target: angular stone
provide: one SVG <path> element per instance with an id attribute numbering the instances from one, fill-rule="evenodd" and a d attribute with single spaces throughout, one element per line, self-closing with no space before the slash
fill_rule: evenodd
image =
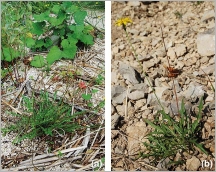
<path id="1" fill-rule="evenodd" d="M 190 171 L 197 171 L 201 163 L 199 159 L 194 156 L 190 159 L 186 160 L 186 168 Z"/>
<path id="2" fill-rule="evenodd" d="M 122 104 L 124 99 L 126 95 L 125 91 L 127 90 L 123 87 L 118 85 L 119 86 L 113 86 L 111 90 L 111 96 L 112 102 L 114 105 L 117 104 Z"/>
<path id="3" fill-rule="evenodd" d="M 207 75 L 211 74 L 215 72 L 215 64 L 208 66 L 202 69 L 202 71 L 200 68 L 199 72 L 199 75 L 207 74 Z M 204 71 L 204 72 L 203 73 L 203 71 Z"/>
<path id="4" fill-rule="evenodd" d="M 141 84 L 137 84 L 132 87 L 129 89 L 128 98 L 132 100 L 138 100 L 144 98 L 145 94 L 149 93 L 148 92 L 148 86 L 146 84 L 142 83 Z"/>
<path id="5" fill-rule="evenodd" d="M 120 66 L 119 68 L 119 72 L 123 77 L 123 78 L 127 80 L 133 84 L 137 84 L 141 82 L 142 80 L 138 73 L 135 69 L 130 66 L 126 64 L 121 62 L 119 65 Z"/>
<path id="6" fill-rule="evenodd" d="M 210 11 L 205 11 L 205 12 L 202 17 L 201 20 L 203 22 L 207 20 L 215 17 L 215 13 L 214 10 L 208 10 Z"/>
<path id="7" fill-rule="evenodd" d="M 186 46 L 183 44 L 177 44 L 175 48 L 175 50 L 177 57 L 184 55 L 186 52 Z"/>

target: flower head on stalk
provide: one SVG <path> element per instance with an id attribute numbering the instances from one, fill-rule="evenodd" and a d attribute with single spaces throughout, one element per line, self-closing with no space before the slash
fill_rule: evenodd
<path id="1" fill-rule="evenodd" d="M 115 23 L 117 26 L 122 26 L 125 31 L 126 31 L 126 26 L 128 23 L 132 23 L 132 20 L 130 18 L 126 17 L 127 18 L 122 18 L 117 20 Z"/>

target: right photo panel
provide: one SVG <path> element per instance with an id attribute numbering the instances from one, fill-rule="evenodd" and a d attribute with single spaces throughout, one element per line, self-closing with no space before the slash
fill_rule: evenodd
<path id="1" fill-rule="evenodd" d="M 112 109 L 111 114 L 111 142 L 112 146 L 111 155 L 111 165 L 112 171 L 214 171 L 215 169 L 215 52 L 215 10 L 214 2 L 207 1 L 179 2 L 152 2 L 148 1 L 144 2 L 127 2 L 112 2 L 111 37 L 112 54 L 111 77 L 111 105 Z"/>

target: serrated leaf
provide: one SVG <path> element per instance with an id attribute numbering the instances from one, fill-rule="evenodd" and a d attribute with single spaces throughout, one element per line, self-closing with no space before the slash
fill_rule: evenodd
<path id="1" fill-rule="evenodd" d="M 77 46 L 73 43 L 75 43 L 73 39 L 72 38 L 70 39 L 64 39 L 61 43 L 61 44 L 63 48 L 62 55 L 64 58 L 73 59 L 75 57 L 77 49 Z M 69 40 L 73 42 L 71 44 L 69 41 Z"/>
<path id="2" fill-rule="evenodd" d="M 49 22 L 50 22 L 52 26 L 57 26 L 63 23 L 63 22 L 66 17 L 65 11 L 64 13 L 61 9 L 58 14 L 57 18 L 53 17 L 51 17 L 49 18 Z"/>
<path id="3" fill-rule="evenodd" d="M 77 39 L 72 36 L 72 34 L 67 34 L 68 38 L 67 40 L 68 40 L 70 44 L 74 44 L 74 45 L 79 41 Z"/>
<path id="4" fill-rule="evenodd" d="M 33 46 L 34 44 L 35 46 L 35 40 L 31 38 L 26 38 L 26 46 L 29 48 Z"/>
<path id="5" fill-rule="evenodd" d="M 44 20 L 48 21 L 49 19 L 49 17 L 50 11 L 47 11 L 38 15 L 33 15 L 35 21 L 39 22 L 46 21 Z"/>
<path id="6" fill-rule="evenodd" d="M 82 30 L 83 32 L 84 26 L 85 25 L 78 25 L 74 26 L 76 25 L 73 25 L 69 26 L 69 29 L 72 31 L 74 31 L 73 36 L 74 38 L 79 39 L 83 33 Z"/>
<path id="7" fill-rule="evenodd" d="M 62 51 L 56 46 L 53 46 L 50 50 L 50 51 L 47 56 L 46 61 L 47 59 L 48 64 L 52 64 L 57 60 L 61 59 L 62 55 Z"/>
<path id="8" fill-rule="evenodd" d="M 38 55 L 36 56 L 35 56 L 33 60 L 32 60 L 30 64 L 32 65 L 30 66 L 41 68 L 41 67 L 45 66 L 45 64 L 44 57 L 39 55 Z"/>
<path id="9" fill-rule="evenodd" d="M 83 42 L 85 44 L 89 45 L 93 45 L 94 41 L 93 43 L 93 37 L 91 35 L 87 34 L 82 34 L 80 38 L 81 42 Z"/>
<path id="10" fill-rule="evenodd" d="M 74 59 L 75 55 L 76 55 L 77 47 L 78 46 L 74 45 L 69 48 L 64 48 L 62 53 L 62 57 L 69 59 Z"/>
<path id="11" fill-rule="evenodd" d="M 33 29 L 32 28 L 31 33 L 39 35 L 43 34 L 44 30 L 43 32 L 43 28 L 46 24 L 44 20 L 43 22 L 40 22 L 32 23 Z"/>
<path id="12" fill-rule="evenodd" d="M 85 11 L 78 11 L 74 13 L 74 19 L 77 24 L 78 25 L 80 25 L 84 24 L 84 20 L 87 15 L 87 12 Z"/>

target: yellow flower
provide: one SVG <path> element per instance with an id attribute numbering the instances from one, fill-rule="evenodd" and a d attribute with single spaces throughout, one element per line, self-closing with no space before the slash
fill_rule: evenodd
<path id="1" fill-rule="evenodd" d="M 125 27 L 128 23 L 132 23 L 132 20 L 130 18 L 126 17 L 127 18 L 118 19 L 115 24 L 118 26 L 122 26 Z"/>
<path id="2" fill-rule="evenodd" d="M 29 31 L 27 34 L 26 32 L 26 36 L 30 38 L 34 37 L 33 36 Z"/>

